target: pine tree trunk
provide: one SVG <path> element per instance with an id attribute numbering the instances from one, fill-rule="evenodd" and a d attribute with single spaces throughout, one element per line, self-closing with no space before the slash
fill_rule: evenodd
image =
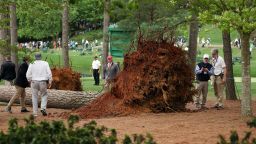
<path id="1" fill-rule="evenodd" d="M 11 3 L 9 7 L 10 9 L 10 30 L 11 46 L 11 59 L 14 64 L 15 62 L 16 70 L 16 74 L 18 69 L 18 64 L 17 49 L 17 24 L 16 9 L 16 5 L 15 3 Z"/>
<path id="2" fill-rule="evenodd" d="M 103 60 L 102 62 L 104 66 L 107 62 L 107 58 L 109 49 L 109 39 L 108 30 L 110 18 L 110 0 L 104 0 L 104 16 L 103 31 Z"/>
<path id="3" fill-rule="evenodd" d="M 63 7 L 62 23 L 62 49 L 63 59 L 64 67 L 70 67 L 69 62 L 69 54 L 68 39 L 69 28 L 68 19 L 69 19 L 68 12 L 69 14 L 68 6 L 68 2 L 64 2 Z"/>
<path id="4" fill-rule="evenodd" d="M 252 116 L 252 111 L 251 94 L 251 84 L 250 67 L 250 57 L 249 44 L 250 34 L 241 32 L 240 33 L 242 47 L 241 51 L 242 61 L 242 99 L 241 108 L 241 112 L 243 116 Z"/>
<path id="5" fill-rule="evenodd" d="M 71 91 L 57 90 L 49 89 L 47 90 L 48 96 L 48 98 L 47 107 L 52 108 L 57 108 L 68 109 L 77 108 L 81 106 L 84 106 L 88 104 L 93 100 L 100 94 L 90 94 L 85 92 Z M 15 94 L 16 90 L 14 86 L 0 86 L 0 92 L 1 90 L 0 97 L 0 101 L 3 102 L 9 102 L 9 101 Z M 26 104 L 28 105 L 32 105 L 32 97 L 31 90 L 30 88 L 26 88 Z M 15 102 L 15 103 L 19 103 L 19 98 L 17 98 Z M 39 96 L 39 101 L 40 103 L 41 99 Z"/>
<path id="6" fill-rule="evenodd" d="M 235 85 L 233 73 L 232 56 L 231 42 L 230 31 L 224 30 L 223 32 L 222 30 L 223 46 L 224 58 L 226 65 L 227 74 L 226 78 L 226 99 L 231 100 L 237 100 L 236 92 L 235 89 Z"/>
<path id="7" fill-rule="evenodd" d="M 3 28 L 2 29 L 0 25 L 0 41 L 2 45 L 3 43 L 6 38 L 6 32 Z M 4 59 L 3 52 L 4 54 L 3 50 L 4 52 L 4 47 L 1 46 L 0 49 L 0 64 L 1 66 L 4 61 Z M 0 21 L 3 21 L 5 18 L 4 14 L 0 13 Z"/>
<path id="8" fill-rule="evenodd" d="M 192 16 L 192 19 L 190 23 L 189 38 L 189 48 L 188 52 L 191 64 L 191 67 L 193 71 L 194 71 L 196 63 L 197 46 L 198 28 L 198 20 L 196 15 L 194 13 Z"/>

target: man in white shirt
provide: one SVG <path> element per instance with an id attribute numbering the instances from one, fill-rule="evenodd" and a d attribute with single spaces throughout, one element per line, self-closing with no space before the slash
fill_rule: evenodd
<path id="1" fill-rule="evenodd" d="M 41 55 L 40 53 L 36 53 L 35 56 L 35 61 L 29 65 L 26 75 L 26 76 L 28 80 L 31 84 L 32 94 L 33 112 L 33 116 L 37 116 L 38 106 L 38 93 L 40 90 L 41 98 L 41 114 L 42 112 L 43 116 L 47 116 L 46 108 L 47 104 L 47 87 L 48 83 L 50 88 L 52 81 L 52 75 L 48 62 L 41 60 Z"/>
<path id="2" fill-rule="evenodd" d="M 93 75 L 95 83 L 94 85 L 99 85 L 100 81 L 99 80 L 100 68 L 101 64 L 97 57 L 98 56 L 95 56 L 93 62 L 92 63 Z"/>
<path id="3" fill-rule="evenodd" d="M 224 85 L 226 81 L 226 66 L 224 60 L 221 56 L 218 55 L 218 49 L 212 49 L 211 54 L 212 52 L 212 64 L 214 69 L 213 74 L 213 82 L 214 92 L 217 99 L 217 101 L 214 107 L 218 109 L 219 110 L 224 108 L 223 104 L 224 90 Z"/>

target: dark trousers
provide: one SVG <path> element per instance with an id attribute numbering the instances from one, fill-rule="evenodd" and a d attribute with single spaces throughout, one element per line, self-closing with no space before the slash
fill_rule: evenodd
<path id="1" fill-rule="evenodd" d="M 99 85 L 99 69 L 93 69 L 93 75 L 95 83 L 95 85 Z"/>

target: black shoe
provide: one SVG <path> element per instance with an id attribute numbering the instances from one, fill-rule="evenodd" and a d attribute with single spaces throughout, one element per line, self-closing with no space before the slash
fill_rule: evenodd
<path id="1" fill-rule="evenodd" d="M 4 111 L 7 112 L 12 113 L 11 108 L 12 107 L 6 107 Z"/>
<path id="2" fill-rule="evenodd" d="M 22 112 L 31 112 L 26 109 L 26 108 L 22 108 L 21 111 Z"/>
<path id="3" fill-rule="evenodd" d="M 212 107 L 213 108 L 218 108 L 220 106 L 217 104 Z"/>
<path id="4" fill-rule="evenodd" d="M 217 109 L 217 110 L 221 110 L 225 108 L 222 106 L 219 106 Z"/>
<path id="5" fill-rule="evenodd" d="M 41 112 L 43 116 L 47 116 L 47 113 L 45 109 L 42 109 Z"/>

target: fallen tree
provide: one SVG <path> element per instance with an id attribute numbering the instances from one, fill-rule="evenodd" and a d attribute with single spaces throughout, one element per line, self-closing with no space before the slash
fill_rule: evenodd
<path id="1" fill-rule="evenodd" d="M 54 108 L 70 109 L 77 108 L 81 106 L 87 105 L 98 96 L 94 93 L 89 93 L 77 91 L 56 90 L 52 89 L 48 89 L 48 102 L 47 107 Z M 1 90 L 0 97 L 0 101 L 3 102 L 9 102 L 9 101 L 13 95 L 15 95 L 16 90 L 14 86 L 0 86 L 0 92 Z M 30 88 L 26 88 L 26 104 L 28 105 L 32 105 L 32 95 L 31 90 Z M 15 103 L 19 103 L 19 99 L 16 99 Z M 40 99 L 39 97 L 39 101 L 40 103 Z"/>

